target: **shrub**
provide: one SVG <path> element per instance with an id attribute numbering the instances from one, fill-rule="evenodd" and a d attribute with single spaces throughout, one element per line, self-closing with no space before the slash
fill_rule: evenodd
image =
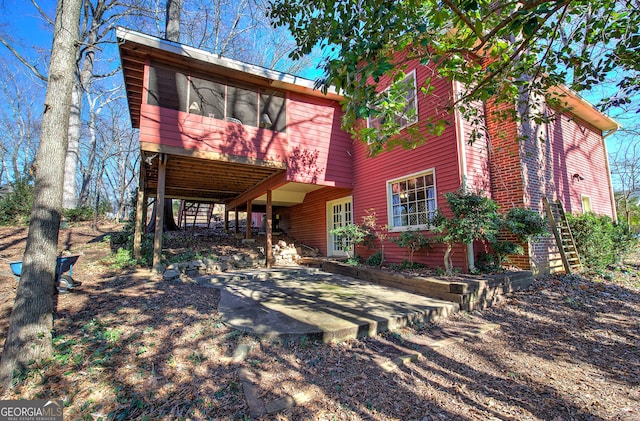
<path id="1" fill-rule="evenodd" d="M 391 239 L 391 241 L 395 243 L 400 247 L 408 249 L 409 253 L 409 262 L 411 265 L 414 263 L 413 259 L 415 252 L 423 248 L 431 248 L 431 244 L 432 240 L 424 236 L 422 232 L 418 231 L 414 231 L 408 230 L 409 231 L 404 231 L 397 237 Z"/>
<path id="2" fill-rule="evenodd" d="M 367 258 L 365 263 L 370 266 L 377 266 L 375 267 L 381 266 L 383 261 L 382 257 L 382 253 L 379 251 L 371 255 Z"/>
<path id="3" fill-rule="evenodd" d="M 113 262 L 111 265 L 112 268 L 117 269 L 124 269 L 130 267 L 135 266 L 136 260 L 132 256 L 130 251 L 126 249 L 119 248 L 116 253 L 113 257 Z"/>
<path id="4" fill-rule="evenodd" d="M 94 216 L 94 211 L 93 207 L 89 206 L 82 206 L 77 208 L 67 209 L 63 209 L 62 216 L 69 222 L 74 222 L 89 221 L 93 220 Z"/>
<path id="5" fill-rule="evenodd" d="M 592 270 L 601 270 L 614 263 L 630 250 L 636 241 L 626 224 L 614 224 L 610 217 L 603 215 L 598 215 L 591 213 L 579 215 L 567 214 L 567 219 L 573 235 L 583 265 Z"/>
<path id="6" fill-rule="evenodd" d="M 498 269 L 500 269 L 504 263 L 508 261 L 507 255 L 520 255 L 524 254 L 524 250 L 522 246 L 518 244 L 508 241 L 496 241 L 491 244 L 491 246 L 496 258 L 495 263 Z"/>
<path id="7" fill-rule="evenodd" d="M 439 240 L 446 244 L 444 259 L 445 270 L 448 275 L 453 275 L 453 268 L 451 254 L 454 244 L 466 244 L 478 240 L 484 240 L 493 241 L 500 225 L 500 219 L 497 211 L 498 207 L 497 203 L 480 192 L 476 193 L 460 190 L 444 194 L 452 214 L 449 218 L 439 211 L 432 221 L 434 232 L 441 233 Z"/>
<path id="8" fill-rule="evenodd" d="M 29 223 L 31 209 L 33 204 L 33 194 L 34 188 L 31 177 L 26 176 L 18 179 L 12 184 L 12 192 L 8 194 L 0 200 L 0 225 L 25 224 Z"/>
<path id="9" fill-rule="evenodd" d="M 538 237 L 545 236 L 549 234 L 546 221 L 539 213 L 531 209 L 517 208 L 512 208 L 504 215 L 504 229 L 509 232 L 514 234 L 518 239 L 525 242 L 530 240 L 534 240 Z"/>
<path id="10" fill-rule="evenodd" d="M 364 242 L 370 239 L 372 234 L 368 228 L 352 223 L 331 230 L 330 233 L 336 237 L 336 242 L 343 241 L 344 249 L 349 258 L 353 258 L 355 247 L 359 244 Z"/>
<path id="11" fill-rule="evenodd" d="M 384 262 L 384 241 L 389 237 L 388 226 L 384 225 L 379 225 L 377 222 L 377 214 L 374 208 L 364 210 L 366 214 L 363 218 L 363 222 L 362 227 L 366 230 L 368 230 L 368 234 L 364 242 L 369 248 L 375 248 L 374 239 L 378 240 L 380 248 L 379 250 L 380 256 L 378 266 L 382 266 Z"/>

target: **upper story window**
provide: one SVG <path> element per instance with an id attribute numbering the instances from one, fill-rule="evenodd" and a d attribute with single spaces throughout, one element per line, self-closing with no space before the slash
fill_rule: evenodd
<path id="1" fill-rule="evenodd" d="M 417 92 L 415 70 L 405 76 L 405 78 L 400 81 L 393 90 L 390 87 L 381 92 L 380 95 L 388 96 L 392 100 L 393 100 L 392 96 L 401 95 L 406 102 L 406 106 L 403 112 L 395 114 L 395 121 L 401 129 L 403 129 L 417 122 L 418 118 Z M 380 117 L 368 119 L 368 127 L 380 128 L 382 121 Z"/>
<path id="2" fill-rule="evenodd" d="M 591 213 L 592 211 L 591 196 L 581 195 L 582 212 L 585 213 Z"/>
<path id="3" fill-rule="evenodd" d="M 282 132 L 286 132 L 286 98 L 284 93 L 260 87 L 248 85 L 222 78 L 196 76 L 158 65 L 153 65 L 149 67 L 148 88 L 148 104 L 237 123 Z"/>
<path id="4" fill-rule="evenodd" d="M 408 229 L 428 229 L 430 222 L 434 216 L 436 211 L 435 173 L 433 169 L 393 180 L 387 182 L 387 192 L 389 224 L 392 230 L 397 231 Z"/>
<path id="5" fill-rule="evenodd" d="M 185 112 L 188 98 L 188 79 L 185 74 L 161 67 L 150 67 L 149 74 L 148 104 L 181 111 Z"/>

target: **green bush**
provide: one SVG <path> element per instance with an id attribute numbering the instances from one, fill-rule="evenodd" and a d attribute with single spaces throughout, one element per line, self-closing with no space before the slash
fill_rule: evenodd
<path id="1" fill-rule="evenodd" d="M 62 215 L 68 222 L 72 222 L 90 221 L 94 219 L 94 211 L 93 207 L 89 206 L 82 206 L 77 208 L 67 209 L 63 209 Z"/>
<path id="2" fill-rule="evenodd" d="M 446 246 L 444 258 L 444 264 L 447 275 L 452 275 L 454 271 L 451 255 L 454 244 L 464 244 L 471 243 L 476 240 L 484 240 L 492 242 L 498 232 L 501 220 L 497 211 L 498 207 L 497 203 L 480 192 L 469 192 L 462 190 L 443 194 L 453 215 L 447 216 L 438 210 L 432 220 L 433 232 L 440 234 L 439 241 L 443 242 Z"/>
<path id="3" fill-rule="evenodd" d="M 377 266 L 375 267 L 381 266 L 382 262 L 382 253 L 379 251 L 371 255 L 367 258 L 365 263 L 369 266 Z"/>
<path id="4" fill-rule="evenodd" d="M 546 221 L 541 217 L 539 213 L 531 209 L 517 208 L 511 208 L 504 216 L 504 228 L 509 232 L 514 234 L 519 240 L 523 241 L 534 240 L 538 237 L 545 236 L 549 234 Z"/>
<path id="5" fill-rule="evenodd" d="M 567 219 L 573 235 L 583 265 L 592 270 L 603 270 L 609 265 L 615 263 L 630 250 L 632 246 L 636 244 L 636 240 L 626 225 L 622 223 L 615 224 L 609 216 L 587 213 L 580 215 L 567 214 Z"/>
<path id="6" fill-rule="evenodd" d="M 350 224 L 344 225 L 334 229 L 330 230 L 330 233 L 335 236 L 335 242 L 343 242 L 345 252 L 349 258 L 355 257 L 355 246 L 371 239 L 372 234 L 369 228 L 352 223 Z"/>
<path id="7" fill-rule="evenodd" d="M 491 246 L 496 258 L 495 262 L 499 270 L 505 262 L 509 261 L 507 255 L 520 255 L 524 254 L 524 250 L 522 246 L 518 244 L 508 241 L 496 241 L 491 243 Z"/>
<path id="8" fill-rule="evenodd" d="M 8 194 L 0 200 L 0 225 L 28 224 L 29 222 L 31 209 L 33 204 L 33 195 L 34 187 L 31 177 L 22 177 L 11 184 L 12 192 Z"/>
<path id="9" fill-rule="evenodd" d="M 432 240 L 424 236 L 423 232 L 417 231 L 408 230 L 404 231 L 397 237 L 392 238 L 391 241 L 395 243 L 402 248 L 407 248 L 409 252 L 409 263 L 413 264 L 414 260 L 413 259 L 415 252 L 423 248 L 430 249 Z"/>

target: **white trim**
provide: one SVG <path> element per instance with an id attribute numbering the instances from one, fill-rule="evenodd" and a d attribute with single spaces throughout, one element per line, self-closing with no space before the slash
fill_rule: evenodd
<path id="1" fill-rule="evenodd" d="M 459 168 L 461 179 L 461 186 L 466 188 L 467 178 L 466 145 L 466 134 L 464 128 L 463 118 L 457 106 L 454 111 L 456 128 L 458 133 L 458 145 L 460 150 L 459 157 L 460 161 L 459 164 Z M 460 82 L 456 80 L 453 81 L 454 96 L 454 100 L 457 101 L 459 97 L 460 87 Z"/>
<path id="2" fill-rule="evenodd" d="M 389 232 L 400 232 L 412 230 L 418 230 L 422 231 L 431 229 L 431 224 L 413 225 L 395 227 L 393 223 L 393 209 L 391 185 L 396 182 L 403 181 L 412 178 L 424 175 L 432 175 L 433 179 L 434 198 L 433 199 L 436 211 L 438 209 L 436 172 L 435 167 L 431 167 L 431 168 L 416 172 L 392 179 L 386 181 L 385 184 L 387 207 L 387 219 L 389 230 Z"/>
<path id="3" fill-rule="evenodd" d="M 354 210 L 353 207 L 353 200 L 352 196 L 347 196 L 342 198 L 332 200 L 326 202 L 326 238 L 327 256 L 330 257 L 337 256 L 342 257 L 347 256 L 346 252 L 344 253 L 334 253 L 333 246 L 333 236 L 330 232 L 332 228 L 333 220 L 333 205 L 338 204 L 350 203 L 351 207 L 351 223 L 353 223 Z"/>
<path id="4" fill-rule="evenodd" d="M 413 86 L 415 109 L 415 113 L 414 120 L 404 125 L 400 125 L 399 130 L 403 130 L 419 122 L 419 110 L 417 84 L 417 76 L 416 69 L 414 69 L 410 72 L 405 74 L 405 77 L 400 81 L 398 83 L 404 82 L 408 77 L 413 76 Z M 369 116 L 366 121 L 368 128 L 371 128 L 371 120 L 372 120 Z M 383 94 L 390 89 L 390 85 L 379 93 L 379 95 Z M 408 121 L 403 114 L 403 116 L 396 116 L 396 118 L 404 119 Z"/>
<path id="5" fill-rule="evenodd" d="M 608 155 L 608 149 L 606 143 L 606 138 L 618 130 L 616 128 L 605 134 L 602 135 L 602 140 L 607 177 L 609 195 L 613 220 L 614 222 L 618 222 L 618 216 L 617 212 L 615 196 L 613 187 Z"/>
<path id="6" fill-rule="evenodd" d="M 458 107 L 455 107 L 454 111 L 455 121 L 457 132 L 457 138 L 459 150 L 458 158 L 459 158 L 460 183 L 462 189 L 467 190 L 468 176 L 467 172 L 466 149 L 467 144 L 463 118 Z M 471 242 L 466 244 L 467 262 L 470 270 L 475 270 L 475 262 L 473 242 Z M 461 91 L 460 82 L 454 79 L 453 84 L 453 92 L 455 101 L 459 100 L 459 92 Z"/>
<path id="7" fill-rule="evenodd" d="M 583 194 L 580 194 L 581 205 L 581 209 L 583 214 L 590 212 L 593 212 L 593 208 L 592 203 L 591 196 Z M 584 207 L 585 202 L 585 198 L 586 200 L 587 198 L 590 209 L 587 211 L 585 211 L 585 205 Z"/>

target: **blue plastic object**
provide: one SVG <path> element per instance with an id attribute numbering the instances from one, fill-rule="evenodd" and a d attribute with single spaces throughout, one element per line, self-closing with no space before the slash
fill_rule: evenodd
<path id="1" fill-rule="evenodd" d="M 56 260 L 56 270 L 55 274 L 57 283 L 60 279 L 60 276 L 65 273 L 69 271 L 69 276 L 73 276 L 72 272 L 73 266 L 77 261 L 80 255 L 74 255 L 70 256 L 58 256 Z M 10 262 L 10 266 L 13 274 L 19 279 L 21 275 L 23 262 Z"/>

